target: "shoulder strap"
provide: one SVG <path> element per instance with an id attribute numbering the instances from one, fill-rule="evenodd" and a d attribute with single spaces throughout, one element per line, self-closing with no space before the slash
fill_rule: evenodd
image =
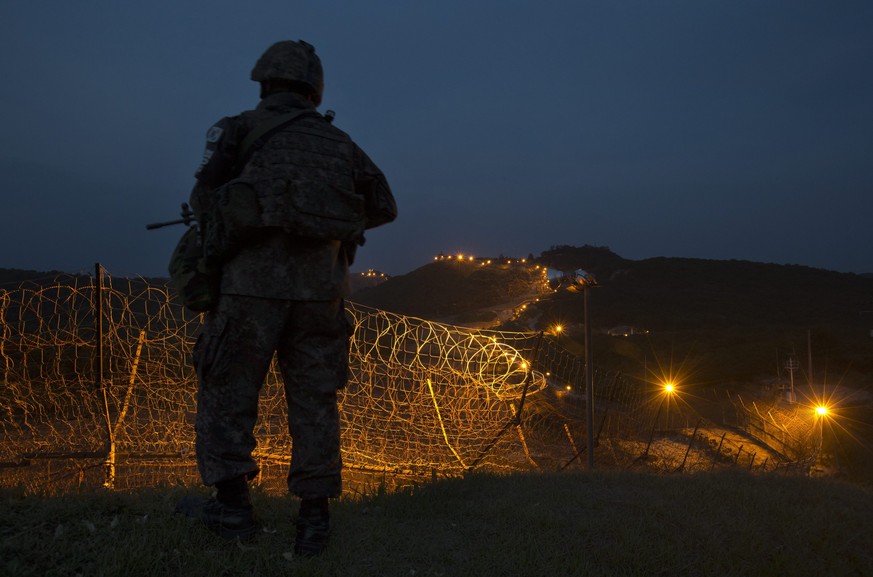
<path id="1" fill-rule="evenodd" d="M 306 114 L 318 114 L 315 110 L 306 108 L 295 110 L 292 112 L 276 116 L 264 122 L 257 126 L 250 132 L 246 136 L 241 143 L 239 149 L 237 166 L 240 168 L 246 164 L 250 155 L 259 148 L 272 136 L 274 132 L 295 120 L 297 118 Z"/>

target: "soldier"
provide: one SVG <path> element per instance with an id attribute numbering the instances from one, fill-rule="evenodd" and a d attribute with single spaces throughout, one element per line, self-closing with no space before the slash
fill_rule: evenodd
<path id="1" fill-rule="evenodd" d="M 222 249 L 220 291 L 216 307 L 208 312 L 194 349 L 194 365 L 198 380 L 198 402 L 195 426 L 197 463 L 203 482 L 218 489 L 213 499 L 187 495 L 177 504 L 176 511 L 204 522 L 209 529 L 226 538 L 250 538 L 258 531 L 247 485 L 260 471 L 252 457 L 259 392 L 275 352 L 284 382 L 292 447 L 288 491 L 301 499 L 296 524 L 295 553 L 306 556 L 321 554 L 327 544 L 330 529 L 328 500 L 341 494 L 341 460 L 337 392 L 347 381 L 350 326 L 345 317 L 343 299 L 348 289 L 348 268 L 362 239 L 323 238 L 316 224 L 316 233 L 303 233 L 291 223 L 300 216 L 290 213 L 294 195 L 338 193 L 360 201 L 366 208 L 366 229 L 386 223 L 396 218 L 396 204 L 382 172 L 348 136 L 315 110 L 322 101 L 323 75 L 321 63 L 312 46 L 302 41 L 282 41 L 271 46 L 255 64 L 250 78 L 260 83 L 260 102 L 256 109 L 219 120 L 207 133 L 206 150 L 191 197 L 191 205 L 202 227 L 208 229 L 223 185 L 233 179 L 244 180 L 255 190 L 260 224 L 245 231 L 223 231 L 237 243 Z M 254 133 L 260 136 L 253 145 L 245 140 Z"/>

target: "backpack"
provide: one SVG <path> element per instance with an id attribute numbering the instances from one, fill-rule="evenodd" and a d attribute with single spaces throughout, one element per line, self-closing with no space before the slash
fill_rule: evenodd
<path id="1" fill-rule="evenodd" d="M 204 257 L 204 249 L 199 226 L 194 224 L 188 227 L 178 242 L 171 256 L 168 268 L 170 276 L 170 282 L 178 295 L 183 305 L 194 312 L 203 312 L 213 309 L 218 301 L 220 290 L 220 268 Z"/>

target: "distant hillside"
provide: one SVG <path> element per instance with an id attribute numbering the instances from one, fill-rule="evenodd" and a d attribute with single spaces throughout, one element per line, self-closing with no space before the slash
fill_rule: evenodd
<path id="1" fill-rule="evenodd" d="M 597 319 L 601 325 L 624 323 L 642 324 L 661 330 L 675 330 L 770 325 L 801 327 L 823 324 L 873 326 L 873 317 L 866 323 L 858 323 L 865 311 L 873 311 L 873 280 L 862 276 L 792 265 L 778 265 L 735 260 L 725 261 L 660 257 L 636 261 L 623 260 L 611 266 L 589 266 L 597 277 L 601 288 L 594 295 L 598 305 Z M 550 266 L 548 252 L 540 258 Z"/>
<path id="2" fill-rule="evenodd" d="M 67 274 L 59 271 L 53 271 L 43 272 L 31 270 L 4 268 L 0 268 L 0 284 L 8 286 L 19 284 L 23 282 L 55 278 L 56 276 Z"/>
<path id="3" fill-rule="evenodd" d="M 44 285 L 56 282 L 64 283 L 73 278 L 93 278 L 94 271 L 74 273 L 54 270 L 50 271 L 37 271 L 25 269 L 0 268 L 0 288 L 11 290 L 24 283 L 31 283 L 39 285 Z M 130 277 L 132 282 L 141 283 L 157 286 L 166 286 L 168 278 L 158 277 Z M 114 277 L 118 278 L 129 278 L 127 277 Z"/>
<path id="4" fill-rule="evenodd" d="M 465 269 L 461 263 L 436 262 L 352 296 L 354 301 L 394 311 L 438 320 L 454 313 L 492 306 L 507 297 L 507 287 L 514 286 L 515 295 L 525 292 L 520 286 L 532 279 L 524 275 L 537 266 L 569 271 L 582 269 L 594 274 L 600 284 L 590 292 L 590 307 L 598 364 L 637 373 L 649 362 L 680 362 L 698 373 L 698 379 L 709 382 L 742 381 L 758 378 L 776 378 L 790 354 L 794 353 L 806 371 L 808 344 L 812 349 L 815 378 L 873 383 L 873 278 L 794 265 L 781 265 L 732 260 L 727 261 L 662 257 L 636 261 L 622 258 L 605 247 L 558 247 L 550 249 L 523 267 Z M 505 327 L 523 330 L 544 329 L 559 323 L 578 331 L 567 338 L 578 340 L 584 315 L 580 294 L 558 292 L 531 305 L 524 315 Z M 616 326 L 636 327 L 649 333 L 625 338 L 609 337 L 605 332 Z"/>
<path id="5" fill-rule="evenodd" d="M 382 272 L 371 269 L 363 272 L 350 273 L 349 279 L 350 283 L 350 292 L 355 293 L 365 289 L 372 288 L 381 284 L 390 278 L 389 276 Z"/>
<path id="6" fill-rule="evenodd" d="M 394 277 L 375 287 L 362 290 L 352 295 L 352 300 L 362 304 L 403 314 L 436 320 L 443 320 L 465 314 L 470 316 L 473 312 L 516 300 L 543 290 L 543 272 L 537 265 L 516 260 L 493 262 L 482 260 L 464 261 L 446 259 L 425 265 L 405 275 Z"/>

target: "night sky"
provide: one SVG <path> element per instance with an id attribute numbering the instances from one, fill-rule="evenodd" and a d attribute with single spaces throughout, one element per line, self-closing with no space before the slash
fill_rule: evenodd
<path id="1" fill-rule="evenodd" d="M 256 58 L 275 40 L 301 38 L 315 45 L 325 67 L 324 109 L 336 110 L 336 125 L 350 133 L 385 172 L 398 200 L 400 215 L 396 223 L 371 231 L 354 267 L 402 275 L 430 261 L 438 252 L 527 257 L 559 244 L 607 246 L 625 258 L 686 257 L 798 264 L 847 272 L 873 271 L 873 1 L 653 0 L 360 2 L 314 1 L 5 1 L 0 8 L 0 163 L 3 201 L 0 210 L 0 267 L 80 272 L 100 262 L 114 275 L 165 276 L 166 262 L 182 227 L 146 232 L 145 223 L 177 218 L 180 203 L 188 198 L 208 127 L 218 119 L 258 105 L 258 86 L 248 78 Z"/>

